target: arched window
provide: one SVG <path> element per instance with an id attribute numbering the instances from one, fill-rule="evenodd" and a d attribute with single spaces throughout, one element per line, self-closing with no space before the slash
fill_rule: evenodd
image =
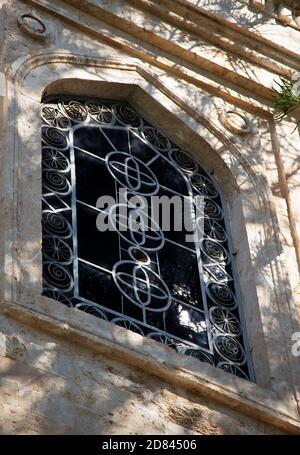
<path id="1" fill-rule="evenodd" d="M 185 151 L 143 117 L 129 103 L 73 97 L 58 96 L 45 99 L 42 109 L 43 256 L 44 295 L 160 342 L 186 354 L 244 378 L 254 380 L 241 312 L 225 209 L 220 192 L 210 175 Z"/>

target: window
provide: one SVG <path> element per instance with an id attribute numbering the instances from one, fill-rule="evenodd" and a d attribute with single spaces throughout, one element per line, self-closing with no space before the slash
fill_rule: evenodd
<path id="1" fill-rule="evenodd" d="M 129 103 L 58 96 L 47 98 L 42 107 L 42 178 L 43 188 L 42 203 L 44 295 L 70 307 L 74 307 L 128 329 L 243 378 L 254 380 L 240 307 L 225 208 L 221 195 L 211 176 L 185 151 L 138 113 Z"/>

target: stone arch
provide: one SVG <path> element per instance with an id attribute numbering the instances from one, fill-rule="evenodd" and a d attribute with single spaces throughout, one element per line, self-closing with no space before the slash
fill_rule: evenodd
<path id="1" fill-rule="evenodd" d="M 160 118 L 166 132 L 194 154 L 206 169 L 213 161 L 214 175 L 225 196 L 231 220 L 236 219 L 236 223 L 231 223 L 234 249 L 238 244 L 240 249 L 237 255 L 237 266 L 240 279 L 247 323 L 258 383 L 264 385 L 273 384 L 274 388 L 285 389 L 290 382 L 289 372 L 280 371 L 279 358 L 290 356 L 283 334 L 284 326 L 292 333 L 293 317 L 288 300 L 288 285 L 285 279 L 280 258 L 280 242 L 272 237 L 276 229 L 276 219 L 266 181 L 257 163 L 251 159 L 251 150 L 243 150 L 229 139 L 223 131 L 198 112 L 182 106 L 176 96 L 171 96 L 151 74 L 134 60 L 117 60 L 99 59 L 59 52 L 42 54 L 38 53 L 29 58 L 21 59 L 14 64 L 9 79 L 9 93 L 15 101 L 7 105 L 8 121 L 13 122 L 17 111 L 16 130 L 7 133 L 6 140 L 14 145 L 14 154 L 6 159 L 7 179 L 11 178 L 15 185 L 8 192 L 4 208 L 9 215 L 4 236 L 4 247 L 8 258 L 5 264 L 5 272 L 18 280 L 7 291 L 7 300 L 24 295 L 24 290 L 30 288 L 28 295 L 38 296 L 41 290 L 40 223 L 40 203 L 38 198 L 40 185 L 39 168 L 40 138 L 39 107 L 43 93 L 60 90 L 81 90 L 81 94 L 91 93 L 95 88 L 109 94 L 109 86 L 114 88 L 120 96 L 124 96 L 138 107 L 142 106 L 150 118 L 162 112 L 168 116 L 168 120 Z M 268 311 L 272 312 L 276 326 L 266 324 Z M 258 257 L 257 251 L 260 244 L 266 245 L 262 257 Z M 28 189 L 28 178 L 35 184 Z M 234 156 L 234 164 L 229 170 L 229 163 Z M 26 214 L 32 212 L 29 224 Z M 15 252 L 17 248 L 21 252 L 17 259 Z M 12 236 L 10 232 L 10 219 L 13 226 Z M 200 157 L 199 149 L 206 151 Z M 253 227 L 254 218 L 257 226 Z"/>

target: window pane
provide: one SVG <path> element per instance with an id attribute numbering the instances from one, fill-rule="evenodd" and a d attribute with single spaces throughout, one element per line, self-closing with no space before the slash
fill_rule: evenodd
<path id="1" fill-rule="evenodd" d="M 44 295 L 76 309 L 84 311 L 162 343 L 203 362 L 209 363 L 244 378 L 253 380 L 253 374 L 249 371 L 250 359 L 242 326 L 236 279 L 234 275 L 228 229 L 219 191 L 211 177 L 192 157 L 142 116 L 129 103 L 65 97 L 51 97 L 42 105 L 43 241 Z"/>

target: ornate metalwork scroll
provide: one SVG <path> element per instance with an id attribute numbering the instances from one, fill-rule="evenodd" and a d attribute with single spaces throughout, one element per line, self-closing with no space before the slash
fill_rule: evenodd
<path id="1" fill-rule="evenodd" d="M 44 295 L 73 308 L 84 311 L 169 346 L 178 351 L 246 379 L 254 380 L 241 312 L 225 210 L 221 195 L 215 183 L 195 159 L 149 122 L 127 103 L 64 97 L 47 98 L 42 107 L 42 153 L 43 211 L 42 215 L 43 239 Z M 153 196 L 172 198 L 175 194 L 188 204 L 191 221 L 197 231 L 196 196 L 204 197 L 204 210 L 202 218 L 204 235 L 199 242 L 187 242 L 185 228 L 163 230 L 152 216 Z M 132 229 L 132 221 L 137 209 L 131 206 L 129 200 L 121 202 L 119 194 L 122 189 L 127 191 L 127 197 L 144 198 L 151 210 L 145 219 L 151 227 L 147 231 Z M 97 206 L 100 195 L 106 195 L 117 202 L 109 208 Z M 97 220 L 100 215 L 114 227 L 101 233 L 97 227 Z M 125 216 L 119 213 L 123 206 L 127 208 Z M 174 212 L 171 224 L 176 224 L 177 216 Z M 128 230 L 121 229 L 124 224 L 129 226 Z"/>

